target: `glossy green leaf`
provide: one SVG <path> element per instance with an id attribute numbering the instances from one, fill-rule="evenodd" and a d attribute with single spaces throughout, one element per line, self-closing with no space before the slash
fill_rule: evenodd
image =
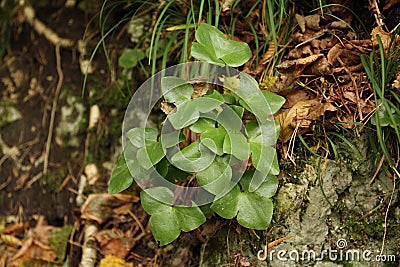
<path id="1" fill-rule="evenodd" d="M 199 26 L 195 34 L 197 43 L 192 43 L 191 55 L 196 59 L 219 65 L 223 65 L 225 64 L 229 66 L 236 67 L 241 66 L 249 60 L 251 56 L 251 51 L 249 47 L 246 43 L 226 39 L 225 35 L 215 27 L 204 23 Z"/>
<path id="2" fill-rule="evenodd" d="M 191 231 L 195 229 L 205 222 L 206 219 L 203 213 L 199 207 L 193 205 L 192 207 L 175 207 L 173 208 L 175 213 L 176 218 L 180 226 L 181 230 L 187 232 L 187 231 Z"/>
<path id="3" fill-rule="evenodd" d="M 264 97 L 268 104 L 268 106 L 269 112 L 270 114 L 274 114 L 279 111 L 282 106 L 285 102 L 286 101 L 284 97 L 278 95 L 271 92 L 266 91 L 262 90 L 264 91 L 261 91 Z"/>
<path id="4" fill-rule="evenodd" d="M 115 168 L 112 172 L 109 185 L 108 188 L 108 193 L 111 194 L 115 194 L 123 191 L 130 187 L 133 182 L 133 178 L 129 171 L 128 167 L 125 160 L 124 154 L 122 153 Z"/>
<path id="5" fill-rule="evenodd" d="M 253 192 L 249 192 L 247 189 L 251 183 L 252 176 L 255 171 L 247 171 L 242 178 L 241 182 L 242 188 L 242 192 L 237 184 L 230 192 L 214 202 L 211 206 L 212 211 L 213 210 L 223 218 L 230 219 L 236 216 L 239 223 L 245 227 L 260 230 L 265 230 L 269 225 L 272 218 L 273 210 L 273 204 L 271 198 L 276 192 L 278 185 L 278 180 L 274 177 L 270 175 L 267 178 L 264 183 L 261 184 L 258 189 Z"/>
<path id="6" fill-rule="evenodd" d="M 196 122 L 189 127 L 190 130 L 196 133 L 202 133 L 212 128 L 215 128 L 215 121 L 212 120 L 207 118 L 199 118 Z"/>
<path id="7" fill-rule="evenodd" d="M 165 100 L 170 103 L 176 103 L 176 104 L 184 102 L 191 99 L 191 96 L 194 91 L 194 89 L 192 85 L 186 81 L 182 79 L 176 77 L 170 76 L 166 77 L 161 78 L 161 85 L 162 93 L 164 97 Z"/>
<path id="8" fill-rule="evenodd" d="M 208 148 L 213 152 L 220 156 L 224 153 L 223 150 L 224 140 L 227 133 L 222 127 L 218 128 L 213 127 L 215 128 L 210 128 L 202 134 L 200 138 L 201 144 L 202 144 Z"/>
<path id="9" fill-rule="evenodd" d="M 270 198 L 263 197 L 255 193 L 246 193 L 241 194 L 239 198 L 238 205 L 238 212 L 237 219 L 240 224 L 245 227 L 258 230 L 266 230 L 268 227 L 271 221 L 273 213 L 273 204 Z"/>
<path id="10" fill-rule="evenodd" d="M 253 120 L 246 123 L 246 130 L 248 137 L 250 141 L 259 143 L 265 145 L 274 145 L 278 139 L 280 126 L 278 122 L 274 121 L 264 121 L 260 124 L 255 120 Z"/>
<path id="11" fill-rule="evenodd" d="M 226 130 L 231 131 L 240 131 L 243 125 L 242 120 L 235 111 L 234 109 L 233 109 L 229 106 L 225 106 L 222 111 L 218 114 L 217 118 L 217 122 L 225 128 Z"/>
<path id="12" fill-rule="evenodd" d="M 199 111 L 195 109 L 193 109 L 192 101 L 188 101 L 181 104 L 177 107 L 177 112 L 168 115 L 168 119 L 174 128 L 178 130 L 193 124 L 194 123 L 199 119 L 200 115 Z"/>
<path id="13" fill-rule="evenodd" d="M 160 137 L 160 140 L 164 148 L 169 148 L 178 144 L 186 139 L 182 132 L 183 131 L 173 131 L 175 132 L 166 133 L 162 133 Z"/>
<path id="14" fill-rule="evenodd" d="M 207 49 L 207 47 L 199 43 L 193 42 L 192 44 L 191 51 L 191 55 L 198 60 L 207 62 L 221 66 L 223 66 L 226 64 L 220 59 L 218 59 L 213 51 L 209 51 L 209 49 Z"/>
<path id="15" fill-rule="evenodd" d="M 267 120 L 270 116 L 278 111 L 285 101 L 286 100 L 282 97 L 269 92 L 259 90 L 258 84 L 256 80 L 248 74 L 241 72 L 240 75 L 240 88 L 234 91 L 235 94 L 240 97 L 239 103 L 243 107 L 255 115 L 257 119 L 262 121 Z"/>
<path id="16" fill-rule="evenodd" d="M 252 155 L 252 162 L 255 168 L 261 172 L 266 174 L 270 173 L 275 175 L 279 174 L 279 168 L 277 160 L 277 156 L 275 148 L 269 145 L 263 145 L 259 143 L 250 141 L 250 148 Z"/>
<path id="17" fill-rule="evenodd" d="M 151 215 L 151 230 L 156 240 L 160 242 L 160 245 L 165 245 L 175 240 L 179 235 L 181 231 L 190 231 L 195 229 L 205 222 L 206 219 L 200 208 L 194 205 L 191 207 L 181 207 L 171 206 L 174 198 L 172 191 L 164 187 L 154 187 L 144 190 L 140 194 L 142 205 L 146 212 Z M 157 198 L 164 200 L 160 201 L 155 198 Z"/>
<path id="18" fill-rule="evenodd" d="M 224 102 L 231 105 L 236 104 L 237 104 L 237 99 L 234 95 L 233 93 L 228 92 L 223 94 Z"/>
<path id="19" fill-rule="evenodd" d="M 245 160 L 249 159 L 250 153 L 249 143 L 248 142 L 245 136 L 240 132 L 236 133 L 230 132 L 229 131 L 224 140 L 223 149 L 224 153 L 230 154 L 241 160 Z"/>
<path id="20" fill-rule="evenodd" d="M 205 189 L 211 193 L 215 195 L 221 194 L 229 183 L 231 179 L 232 175 L 232 170 L 229 164 L 229 157 L 216 157 L 212 163 L 204 170 L 197 173 L 196 177 L 200 185 Z"/>
<path id="21" fill-rule="evenodd" d="M 150 168 L 158 163 L 165 155 L 165 151 L 162 146 L 161 142 L 157 142 L 146 146 L 139 149 L 137 153 L 137 158 L 141 166 L 146 169 L 150 169 Z"/>
<path id="22" fill-rule="evenodd" d="M 159 243 L 162 246 L 166 245 L 172 242 L 179 237 L 181 230 L 177 221 L 172 207 L 170 206 L 166 208 L 151 216 L 151 222 L 150 224 L 152 233 L 154 237 Z"/>
<path id="23" fill-rule="evenodd" d="M 192 172 L 192 173 L 201 171 L 208 167 L 214 159 L 214 155 L 209 149 L 202 145 L 198 142 L 193 142 L 188 146 L 183 149 L 172 156 L 171 161 L 176 167 L 184 171 L 188 172 Z"/>
<path id="24" fill-rule="evenodd" d="M 175 129 L 181 129 L 185 127 L 189 126 L 196 122 L 200 118 L 200 113 L 206 113 L 211 111 L 219 107 L 222 103 L 216 99 L 208 98 L 197 98 L 192 100 L 184 102 L 177 106 L 177 111 L 169 115 L 168 118 L 170 122 Z"/>
<path id="25" fill-rule="evenodd" d="M 240 189 L 238 186 L 234 186 L 232 190 L 222 197 L 214 201 L 215 202 L 211 205 L 211 209 L 217 213 L 220 216 L 226 219 L 231 219 L 235 217 L 237 215 L 238 211 L 238 202 L 240 194 L 241 194 Z"/>
<path id="26" fill-rule="evenodd" d="M 224 102 L 224 99 L 222 95 L 216 90 L 212 90 L 212 91 L 207 92 L 207 94 L 202 97 L 205 97 L 212 98 L 217 100 L 221 102 Z"/>
<path id="27" fill-rule="evenodd" d="M 252 169 L 247 171 L 243 176 L 240 181 L 240 185 L 241 185 L 244 191 L 253 192 L 257 190 L 258 194 L 264 197 L 270 197 L 274 196 L 277 190 L 278 186 L 278 181 L 275 175 L 270 174 L 266 174 L 260 173 L 258 170 Z"/>
<path id="28" fill-rule="evenodd" d="M 131 68 L 135 67 L 138 63 L 140 61 L 143 59 L 144 59 L 145 55 L 141 50 L 135 49 L 125 49 L 121 56 L 119 57 L 118 62 L 119 65 L 124 68 Z"/>
<path id="29" fill-rule="evenodd" d="M 158 130 L 153 128 L 133 128 L 127 132 L 127 136 L 130 141 L 136 148 L 140 148 L 145 146 L 146 144 L 150 144 L 156 142 L 157 142 L 158 132 Z"/>

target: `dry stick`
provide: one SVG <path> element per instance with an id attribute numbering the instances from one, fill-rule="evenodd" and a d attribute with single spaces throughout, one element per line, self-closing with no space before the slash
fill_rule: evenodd
<path id="1" fill-rule="evenodd" d="M 55 114 L 57 109 L 58 101 L 62 86 L 64 77 L 61 64 L 60 47 L 60 45 L 56 45 L 55 49 L 56 55 L 56 67 L 58 75 L 58 80 L 56 89 L 55 94 L 53 100 L 51 113 L 50 120 L 48 135 L 46 143 L 45 152 L 45 156 L 43 170 L 43 175 L 47 174 L 49 155 L 51 142 L 54 128 Z"/>
<path id="2" fill-rule="evenodd" d="M 374 15 L 377 25 L 381 28 L 385 25 L 383 21 L 383 16 L 379 9 L 378 2 L 379 1 L 374 0 L 370 0 L 369 3 Z"/>
<path id="3" fill-rule="evenodd" d="M 74 46 L 75 42 L 72 40 L 64 38 L 59 37 L 55 32 L 38 19 L 36 18 L 35 11 L 31 6 L 28 5 L 23 8 L 24 17 L 29 24 L 33 27 L 38 34 L 42 35 L 49 41 L 54 45 L 56 46 L 58 45 L 62 47 L 70 47 Z"/>
<path id="4" fill-rule="evenodd" d="M 368 184 L 371 185 L 375 179 L 379 172 L 383 164 L 385 158 L 384 154 L 381 158 L 376 170 L 373 176 L 369 182 Z"/>
<path id="5" fill-rule="evenodd" d="M 352 82 L 354 87 L 355 87 L 356 95 L 357 107 L 360 119 L 361 120 L 363 120 L 363 117 L 360 103 L 360 99 L 358 87 L 353 75 L 352 75 L 350 71 L 345 65 L 343 61 L 338 57 L 337 59 L 339 62 L 343 67 L 346 72 L 349 76 Z"/>
<path id="6" fill-rule="evenodd" d="M 395 178 L 398 173 L 394 175 L 393 180 L 393 190 L 392 190 L 390 198 L 387 209 L 386 210 L 384 220 L 384 230 L 382 244 L 380 252 L 380 255 L 384 254 L 383 253 L 384 248 L 385 244 L 385 241 L 387 233 L 387 222 L 389 210 L 391 205 L 396 187 L 396 180 Z"/>

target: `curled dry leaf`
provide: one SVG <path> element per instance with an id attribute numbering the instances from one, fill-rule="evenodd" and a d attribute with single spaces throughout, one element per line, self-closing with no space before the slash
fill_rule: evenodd
<path id="1" fill-rule="evenodd" d="M 394 81 L 392 85 L 392 87 L 396 89 L 400 89 L 400 73 L 398 73 L 395 80 Z"/>
<path id="2" fill-rule="evenodd" d="M 284 143 L 289 141 L 295 129 L 298 128 L 300 132 L 305 132 L 309 130 L 311 125 L 312 121 L 319 120 L 322 115 L 327 111 L 336 111 L 336 108 L 330 103 L 322 103 L 316 99 L 310 99 L 312 100 L 301 101 L 297 103 L 290 109 L 278 114 L 276 118 L 280 124 L 281 128 L 279 139 Z"/>
<path id="3" fill-rule="evenodd" d="M 21 240 L 16 237 L 12 235 L 6 234 L 2 234 L 1 233 L 0 238 L 6 245 L 17 248 L 21 247 L 23 244 Z"/>
<path id="4" fill-rule="evenodd" d="M 302 15 L 296 13 L 295 16 L 295 18 L 299 26 L 301 31 L 304 33 L 306 30 L 306 24 L 305 17 Z"/>
<path id="5" fill-rule="evenodd" d="M 392 34 L 384 31 L 381 27 L 377 26 L 378 27 L 373 28 L 371 32 L 371 38 L 373 46 L 376 47 L 378 46 L 378 40 L 376 36 L 378 34 L 382 42 L 383 47 L 386 52 L 388 48 L 389 48 L 392 37 Z"/>
<path id="6" fill-rule="evenodd" d="M 320 28 L 319 24 L 320 22 L 320 18 L 321 18 L 319 14 L 312 14 L 314 15 L 309 15 L 305 17 L 306 27 L 314 30 L 319 30 Z"/>
<path id="7" fill-rule="evenodd" d="M 317 55 L 313 55 L 303 58 L 301 58 L 293 60 L 288 60 L 283 62 L 275 67 L 281 72 L 289 72 L 293 71 L 294 72 L 294 76 L 297 77 L 302 73 L 304 69 L 324 56 L 323 54 L 315 54 Z"/>
<path id="8" fill-rule="evenodd" d="M 298 14 L 295 15 L 296 20 L 299 25 L 300 28 L 303 33 L 306 31 L 306 27 L 310 29 L 317 30 L 321 29 L 320 28 L 319 24 L 320 22 L 320 18 L 321 18 L 319 14 L 316 14 L 305 16 Z"/>
<path id="9" fill-rule="evenodd" d="M 161 104 L 161 110 L 167 115 L 168 115 L 174 112 L 176 108 L 175 107 L 174 105 L 169 103 L 165 101 L 162 101 Z"/>

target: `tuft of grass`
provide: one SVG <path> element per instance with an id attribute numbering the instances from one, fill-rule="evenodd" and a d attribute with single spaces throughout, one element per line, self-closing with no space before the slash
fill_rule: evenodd
<path id="1" fill-rule="evenodd" d="M 378 43 L 378 49 L 372 52 L 368 55 L 361 55 L 361 60 L 373 90 L 376 108 L 371 120 L 372 127 L 375 128 L 378 145 L 374 145 L 384 156 L 391 169 L 399 176 L 397 169 L 397 163 L 399 160 L 400 134 L 400 99 L 397 93 L 390 89 L 391 83 L 400 70 L 400 48 L 396 43 L 396 37 L 399 31 L 398 29 L 394 34 L 389 45 L 386 50 L 379 35 L 376 35 Z"/>

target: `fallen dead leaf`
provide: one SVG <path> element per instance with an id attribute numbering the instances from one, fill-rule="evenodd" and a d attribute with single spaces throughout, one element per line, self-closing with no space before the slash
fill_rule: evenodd
<path id="1" fill-rule="evenodd" d="M 123 194 L 118 194 L 110 195 L 105 193 L 103 194 L 91 194 L 87 199 L 83 205 L 81 209 L 81 218 L 83 219 L 95 221 L 100 224 L 101 224 L 112 218 L 115 213 L 114 209 L 115 209 L 129 203 L 135 203 L 139 201 L 139 196 L 134 196 Z"/>
<path id="2" fill-rule="evenodd" d="M 385 7 L 384 5 L 383 10 L 385 10 L 385 11 L 390 9 L 392 7 L 400 3 L 400 0 L 386 0 L 385 3 Z"/>
<path id="3" fill-rule="evenodd" d="M 302 101 L 308 100 L 310 97 L 306 90 L 298 89 L 296 89 L 286 95 L 285 94 L 286 101 L 282 107 L 282 108 L 287 109 L 288 109 L 294 106 L 297 102 Z"/>
<path id="4" fill-rule="evenodd" d="M 118 229 L 114 228 L 112 229 L 108 229 L 100 231 L 94 236 L 99 243 L 103 253 L 106 255 L 113 255 L 119 258 L 124 258 L 128 256 L 130 251 L 137 244 L 133 236 L 131 236 L 129 232 L 125 233 Z"/>
<path id="5" fill-rule="evenodd" d="M 379 35 L 380 39 L 381 39 L 384 50 L 387 51 L 390 45 L 391 40 L 392 38 L 392 34 L 384 31 L 381 27 L 377 26 L 378 27 L 373 28 L 371 32 L 371 38 L 373 46 L 377 47 L 378 45 L 378 40 L 376 36 L 377 35 Z"/>
<path id="6" fill-rule="evenodd" d="M 128 263 L 122 259 L 112 255 L 108 255 L 100 261 L 99 267 L 132 267 L 135 265 L 132 263 Z"/>
<path id="7" fill-rule="evenodd" d="M 327 111 L 336 111 L 336 108 L 330 103 L 322 103 L 316 99 L 310 99 L 312 100 L 300 101 L 295 104 L 292 108 L 281 113 L 276 116 L 276 118 L 280 124 L 281 128 L 279 139 L 284 143 L 289 141 L 295 129 L 298 128 L 300 133 L 308 131 L 313 121 L 319 120 L 320 117 Z"/>

